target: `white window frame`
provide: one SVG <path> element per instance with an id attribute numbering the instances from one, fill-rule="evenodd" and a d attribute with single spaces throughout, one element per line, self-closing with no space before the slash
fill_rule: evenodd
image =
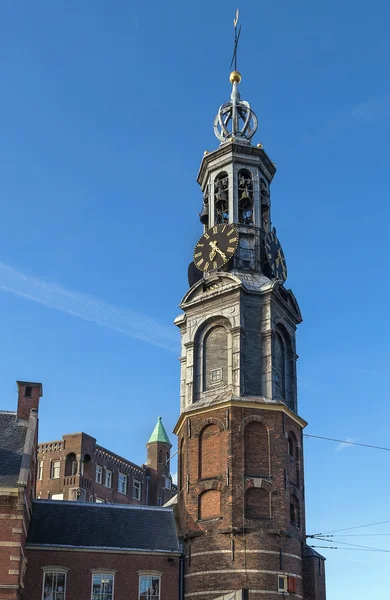
<path id="1" fill-rule="evenodd" d="M 134 479 L 133 478 L 132 493 L 132 498 L 137 500 L 140 501 L 142 496 L 142 482 L 138 480 Z M 138 484 L 138 488 L 137 486 L 136 484 Z"/>
<path id="2" fill-rule="evenodd" d="M 37 470 L 37 479 L 38 481 L 42 481 L 43 475 L 43 459 L 39 459 L 38 461 Z"/>
<path id="3" fill-rule="evenodd" d="M 112 577 L 112 590 L 111 595 L 110 593 L 111 599 L 109 600 L 114 600 L 115 575 L 116 574 L 112 572 L 100 571 L 93 571 L 92 573 L 91 586 L 91 600 L 93 600 L 94 596 L 93 591 L 93 583 L 94 577 L 100 576 L 101 577 Z M 99 596 L 99 600 L 108 600 L 105 594 L 100 593 Z"/>
<path id="4" fill-rule="evenodd" d="M 68 569 L 57 566 L 48 566 L 46 567 L 42 567 L 43 572 L 42 589 L 42 600 L 44 600 L 50 595 L 50 600 L 59 600 L 58 595 L 59 593 L 62 597 L 61 600 L 66 600 L 67 576 Z M 57 575 L 59 574 L 64 575 L 64 588 L 63 592 L 55 591 L 49 592 L 45 592 L 45 579 L 47 574 L 53 574 Z"/>
<path id="5" fill-rule="evenodd" d="M 51 461 L 50 470 L 50 478 L 53 479 L 59 479 L 60 477 L 61 465 L 61 461 L 59 460 L 53 460 Z M 54 474 L 57 467 L 54 467 L 54 464 L 57 464 L 58 462 L 58 476 L 55 476 Z"/>
<path id="6" fill-rule="evenodd" d="M 95 482 L 101 485 L 102 485 L 103 481 L 103 467 L 100 465 L 96 465 L 95 478 Z"/>
<path id="7" fill-rule="evenodd" d="M 144 573 L 139 573 L 138 597 L 138 600 L 141 600 L 141 579 L 146 579 L 147 578 L 154 579 L 158 579 L 159 581 L 159 592 L 158 596 L 154 595 L 151 595 L 147 594 L 147 596 L 142 596 L 142 600 L 146 599 L 149 600 L 161 600 L 161 575 L 160 573 L 146 572 Z"/>
<path id="8" fill-rule="evenodd" d="M 109 469 L 105 468 L 104 486 L 110 489 L 112 489 L 113 473 L 113 471 Z M 109 481 L 109 485 L 107 485 L 107 481 Z"/>
<path id="9" fill-rule="evenodd" d="M 288 580 L 287 576 L 283 575 L 278 575 L 278 593 L 283 593 L 283 594 L 287 593 L 288 585 Z"/>
<path id="10" fill-rule="evenodd" d="M 128 476 L 125 474 L 121 472 L 119 472 L 118 477 L 118 492 L 124 495 L 127 495 L 128 491 Z M 119 484 L 124 483 L 124 485 L 123 489 L 120 489 L 121 485 Z M 120 479 L 123 478 L 122 480 Z"/>
<path id="11" fill-rule="evenodd" d="M 63 500 L 64 498 L 64 493 L 62 492 L 54 492 L 49 494 L 49 499 L 52 500 Z M 53 498 L 53 496 L 61 496 L 59 495 L 63 496 L 60 498 Z"/>

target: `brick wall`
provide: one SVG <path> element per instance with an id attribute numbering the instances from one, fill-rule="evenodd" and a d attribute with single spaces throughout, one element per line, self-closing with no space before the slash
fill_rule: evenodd
<path id="1" fill-rule="evenodd" d="M 245 588 L 262 591 L 264 600 L 271 599 L 277 591 L 278 575 L 288 575 L 296 578 L 296 594 L 290 593 L 291 598 L 303 596 L 302 546 L 305 540 L 305 527 L 301 425 L 285 411 L 266 408 L 259 403 L 249 407 L 238 403 L 227 403 L 222 407 L 189 413 L 182 423 L 179 433 L 179 464 L 185 480 L 179 495 L 178 511 L 185 540 L 186 568 L 186 594 L 197 592 L 199 600 L 210 599 L 209 591 L 214 591 L 216 597 L 230 590 Z M 291 521 L 290 506 L 293 497 L 299 504 L 299 526 Z M 293 485 L 288 476 L 291 470 L 299 475 L 299 485 Z M 294 455 L 290 456 L 289 436 L 295 439 Z M 258 594 L 249 592 L 249 597 L 254 599 Z"/>
<path id="2" fill-rule="evenodd" d="M 42 568 L 54 565 L 67 571 L 66 592 L 66 600 L 87 599 L 91 598 L 92 571 L 103 571 L 114 572 L 114 600 L 138 600 L 138 593 L 139 571 L 149 571 L 161 575 L 161 600 L 179 600 L 179 556 L 173 554 L 159 555 L 117 553 L 110 551 L 91 552 L 87 551 L 41 550 L 27 548 L 28 563 L 26 573 L 24 592 L 22 596 L 23 600 L 42 600 L 43 572 Z"/>

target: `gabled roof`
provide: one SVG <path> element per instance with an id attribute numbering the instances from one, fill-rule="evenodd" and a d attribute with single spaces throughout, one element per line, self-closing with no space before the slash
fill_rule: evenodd
<path id="1" fill-rule="evenodd" d="M 140 507 L 136 506 L 64 501 L 40 500 L 34 500 L 29 532 L 27 540 L 27 544 L 31 546 L 55 546 L 79 548 L 91 548 L 122 549 L 155 552 L 178 552 L 179 549 L 173 513 L 172 509 L 156 507 Z"/>
<path id="2" fill-rule="evenodd" d="M 24 447 L 28 425 L 28 421 L 17 419 L 17 412 L 0 411 L 0 487 L 4 487 L 15 488 L 18 483 L 22 460 Z"/>
<path id="3" fill-rule="evenodd" d="M 169 439 L 163 424 L 162 421 L 162 417 L 160 416 L 159 415 L 157 423 L 149 439 L 148 444 L 154 443 L 158 442 L 167 444 L 171 447 L 172 445 Z"/>

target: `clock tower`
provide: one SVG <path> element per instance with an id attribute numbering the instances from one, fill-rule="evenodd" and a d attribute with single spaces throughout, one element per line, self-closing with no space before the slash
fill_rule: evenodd
<path id="1" fill-rule="evenodd" d="M 306 422 L 298 415 L 296 364 L 296 327 L 303 320 L 293 292 L 285 286 L 287 271 L 284 255 L 271 220 L 271 183 L 277 170 L 261 144 L 253 145 L 252 140 L 257 128 L 257 118 L 248 102 L 241 100 L 239 90 L 241 74 L 234 70 L 229 77 L 232 87 L 230 100 L 221 106 L 214 122 L 214 131 L 221 145 L 213 151 L 204 154 L 197 179 L 203 195 L 200 216 L 203 232 L 194 252 L 194 259 L 189 268 L 189 288 L 180 305 L 183 312 L 175 321 L 181 332 L 181 395 L 180 417 L 175 429 L 179 444 L 178 512 L 185 555 L 184 594 L 186 599 L 210 600 L 222 597 L 273 600 L 277 594 L 308 600 L 325 600 L 324 558 L 306 545 L 302 432 Z"/>

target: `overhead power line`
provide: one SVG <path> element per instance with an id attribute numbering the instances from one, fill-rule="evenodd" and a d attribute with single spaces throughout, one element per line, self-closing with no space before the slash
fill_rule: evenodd
<path id="1" fill-rule="evenodd" d="M 338 540 L 332 540 L 334 539 L 330 540 L 329 541 L 329 542 L 340 544 L 363 550 L 377 551 L 380 552 L 390 553 L 390 549 L 384 549 L 376 548 L 368 546 L 349 543 Z M 317 539 L 320 541 L 328 541 L 324 538 L 319 537 L 315 539 Z"/>
<path id="2" fill-rule="evenodd" d="M 351 441 L 332 438 L 327 437 L 308 434 L 304 433 L 304 437 L 307 438 L 312 438 L 319 439 L 336 442 L 345 444 L 358 446 L 375 449 L 381 450 L 390 451 L 390 447 L 384 447 L 373 445 L 360 443 Z"/>
<path id="3" fill-rule="evenodd" d="M 310 535 L 306 536 L 309 538 L 314 538 L 336 533 L 358 529 L 379 525 L 386 524 L 390 523 L 390 519 L 385 521 L 379 522 L 362 525 L 344 528 L 341 529 L 328 531 Z"/>

